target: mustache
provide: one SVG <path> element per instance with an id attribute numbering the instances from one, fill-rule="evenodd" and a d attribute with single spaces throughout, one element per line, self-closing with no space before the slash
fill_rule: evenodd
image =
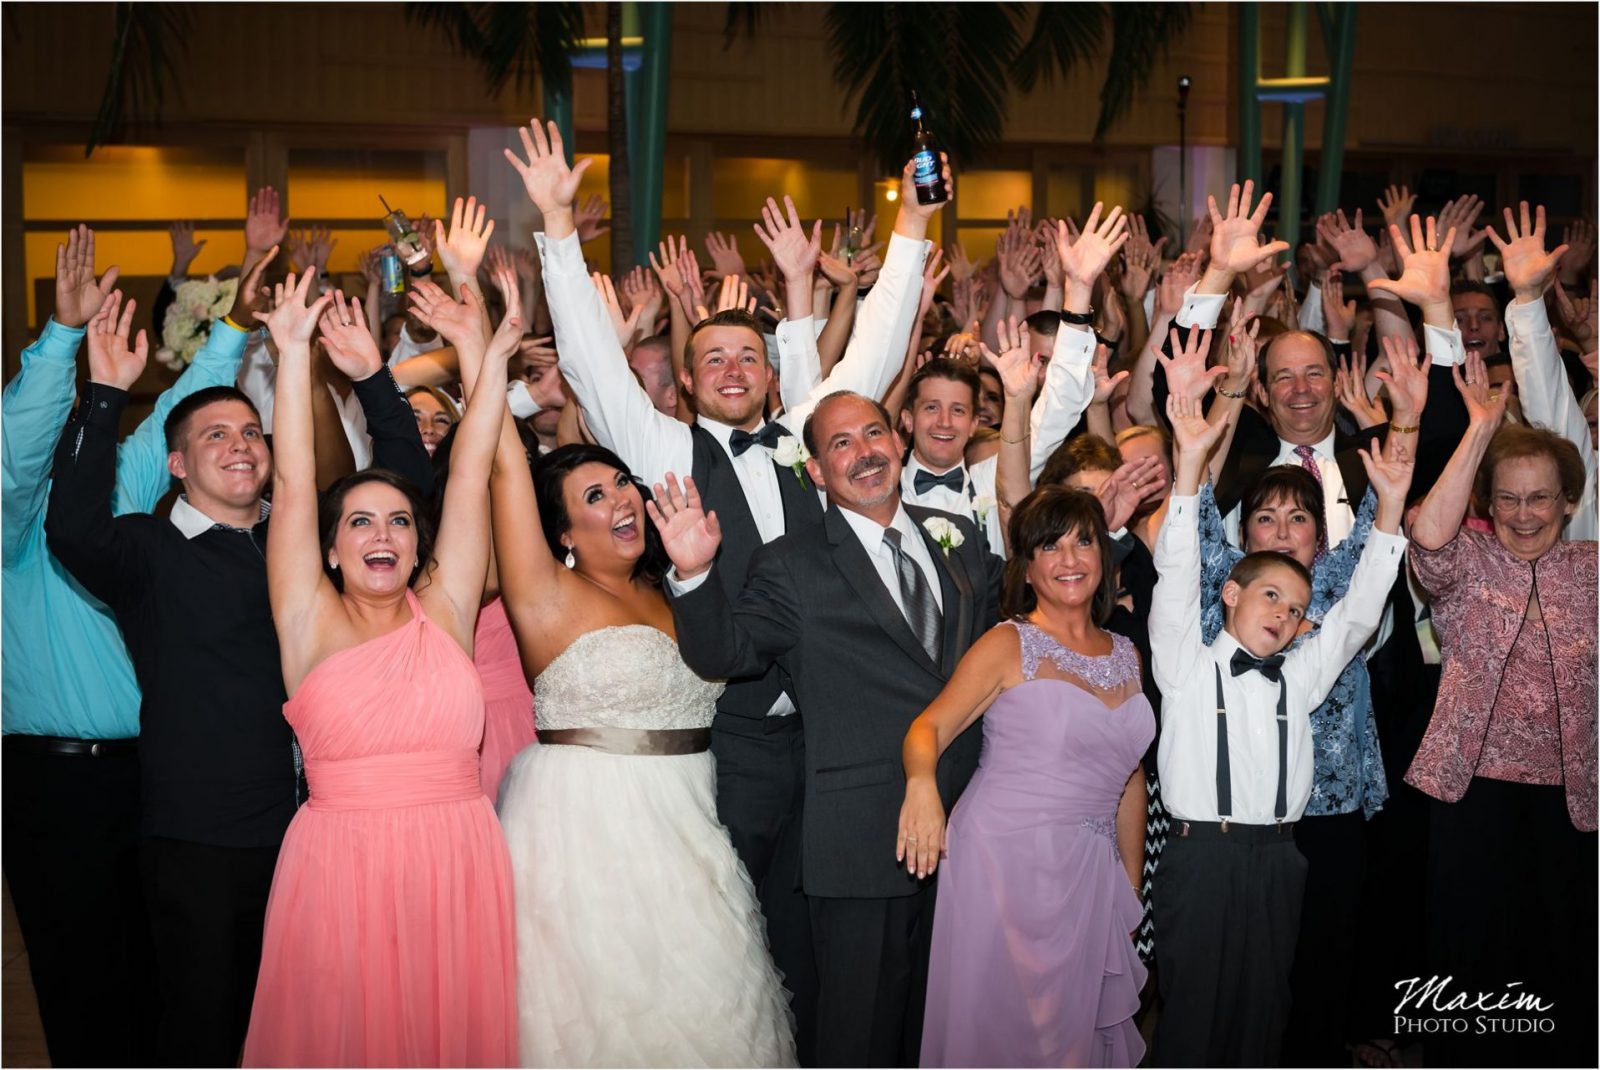
<path id="1" fill-rule="evenodd" d="M 849 478 L 854 479 L 873 474 L 887 467 L 888 459 L 879 455 L 870 455 L 862 458 L 852 465 L 848 473 Z"/>

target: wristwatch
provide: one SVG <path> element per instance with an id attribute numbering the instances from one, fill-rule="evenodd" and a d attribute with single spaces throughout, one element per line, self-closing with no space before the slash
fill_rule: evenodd
<path id="1" fill-rule="evenodd" d="M 1087 312 L 1081 313 L 1077 313 L 1064 311 L 1060 313 L 1061 318 L 1063 322 L 1079 326 L 1090 326 L 1093 322 L 1093 317 L 1094 311 L 1091 307 Z"/>

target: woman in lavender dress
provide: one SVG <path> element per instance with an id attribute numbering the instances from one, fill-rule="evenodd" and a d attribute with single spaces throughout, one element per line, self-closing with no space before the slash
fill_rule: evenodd
<path id="1" fill-rule="evenodd" d="M 1138 657 L 1130 641 L 1101 629 L 1114 601 L 1113 567 L 1101 505 L 1087 493 L 1057 486 L 1039 488 L 1019 505 L 1010 522 L 1011 547 L 1002 610 L 1007 619 L 973 646 L 938 699 L 914 721 L 903 746 L 907 791 L 900 823 L 896 857 L 919 876 L 940 869 L 921 1052 L 922 1066 L 1136 1066 L 1145 1048 L 1132 1019 L 1147 974 L 1131 939 L 1142 918 L 1139 894 L 1146 798 L 1140 759 L 1155 733 L 1155 718 L 1142 692 Z M 981 763 L 946 826 L 933 776 L 938 757 L 946 745 L 985 712 Z"/>

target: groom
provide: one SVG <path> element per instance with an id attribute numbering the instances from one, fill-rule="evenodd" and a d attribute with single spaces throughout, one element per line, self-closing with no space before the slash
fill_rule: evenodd
<path id="1" fill-rule="evenodd" d="M 651 508 L 676 567 L 669 581 L 682 658 L 705 678 L 757 677 L 775 662 L 793 681 L 803 720 L 806 762 L 801 879 L 809 903 L 819 979 L 816 1051 L 821 1066 L 916 1066 L 919 1051 L 934 898 L 933 881 L 918 881 L 895 863 L 894 848 L 905 787 L 900 745 L 911 722 L 940 692 L 966 649 L 994 623 L 1002 564 L 969 519 L 900 502 L 901 443 L 883 406 L 861 395 L 839 391 L 820 400 L 804 427 L 808 473 L 829 500 L 822 525 L 793 531 L 754 552 L 746 585 L 735 604 L 711 575 L 722 534 L 715 513 L 705 514 L 692 479 L 680 494 L 672 477 Z M 976 767 L 980 734 L 969 730 L 952 743 L 938 767 L 938 785 L 948 810 Z"/>

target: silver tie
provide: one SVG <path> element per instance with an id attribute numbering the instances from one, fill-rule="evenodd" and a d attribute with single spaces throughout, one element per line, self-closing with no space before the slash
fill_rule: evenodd
<path id="1" fill-rule="evenodd" d="M 901 544 L 902 534 L 898 529 L 890 528 L 885 531 L 884 541 L 894 556 L 904 611 L 909 625 L 930 658 L 936 665 L 940 663 L 941 631 L 941 616 L 926 579 L 918 565 L 904 550 Z"/>

